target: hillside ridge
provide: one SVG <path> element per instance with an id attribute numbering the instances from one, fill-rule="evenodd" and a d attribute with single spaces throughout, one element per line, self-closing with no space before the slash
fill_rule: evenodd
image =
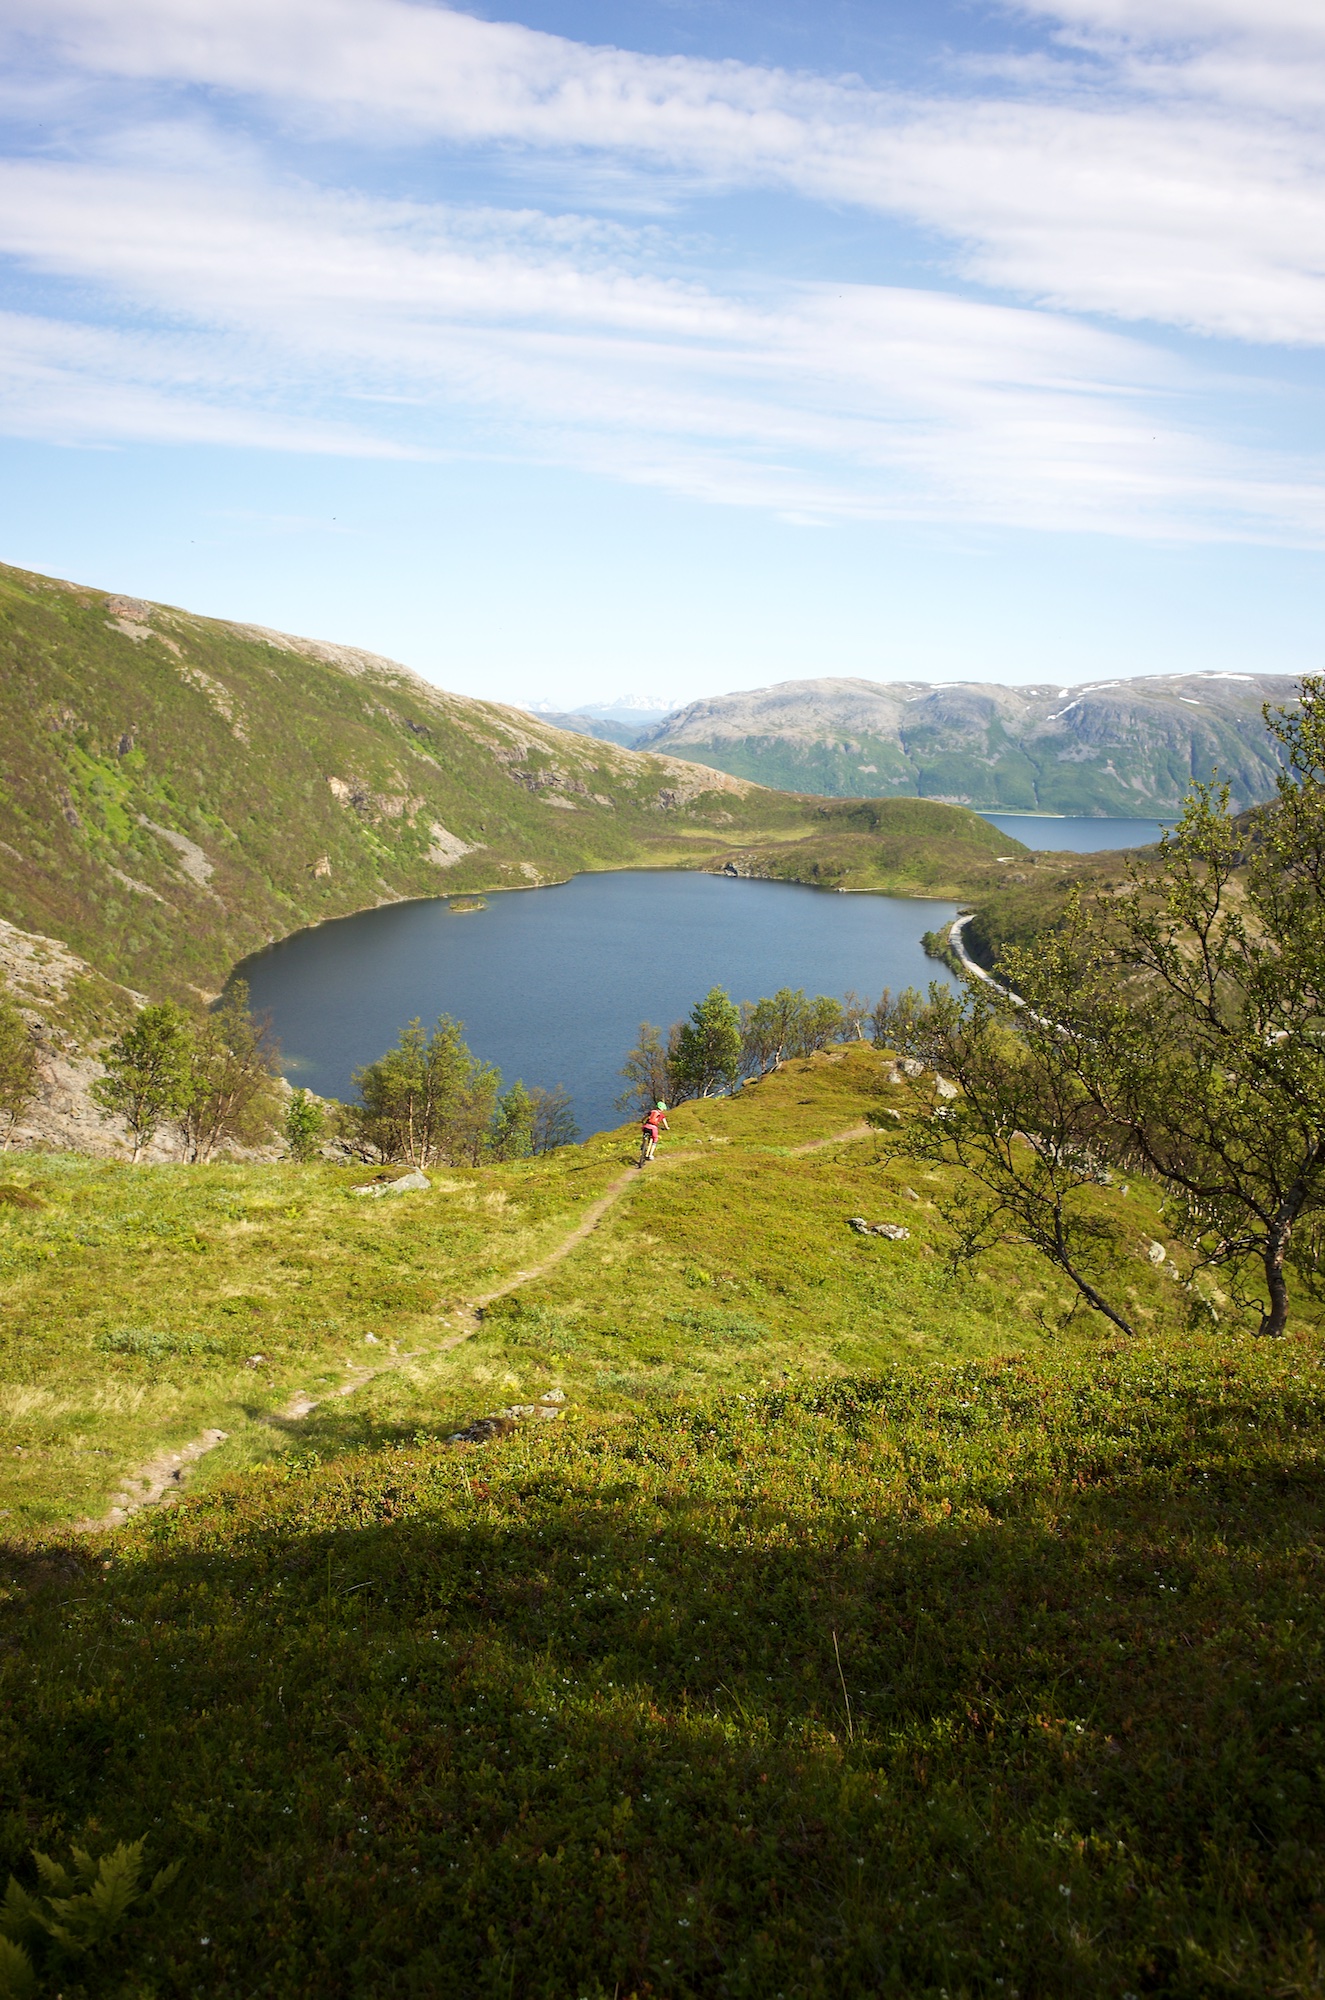
<path id="1" fill-rule="evenodd" d="M 778 792 L 661 750 L 636 751 L 557 730 L 526 711 L 447 692 L 386 657 L 0 566 L 0 912 L 21 929 L 59 940 L 103 976 L 158 998 L 211 999 L 239 959 L 296 929 L 392 901 L 546 885 L 585 870 L 637 867 L 707 868 L 838 886 L 960 896 L 989 878 L 1009 840 L 972 815 L 917 801 L 884 801 L 876 808 Z"/>

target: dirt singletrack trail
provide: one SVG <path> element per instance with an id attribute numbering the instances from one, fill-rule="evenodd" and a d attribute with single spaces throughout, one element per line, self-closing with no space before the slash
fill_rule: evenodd
<path id="1" fill-rule="evenodd" d="M 547 1274 L 595 1231 L 603 1219 L 629 1189 L 640 1183 L 644 1170 L 638 1166 L 627 1167 L 586 1210 L 576 1227 L 536 1264 L 518 1270 L 491 1291 L 478 1296 L 457 1311 L 470 1317 L 471 1323 L 430 1351 L 442 1353 L 470 1339 L 480 1323 L 483 1308 Z M 869 1135 L 874 1128 L 865 1123 L 788 1150 L 782 1157 L 800 1157 Z M 713 1156 L 692 1148 L 685 1151 L 656 1155 L 651 1164 L 656 1173 L 667 1173 L 683 1163 Z"/>
<path id="2" fill-rule="evenodd" d="M 446 1351 L 471 1338 L 481 1322 L 481 1314 L 485 1307 L 543 1276 L 558 1265 L 582 1242 L 588 1238 L 629 1188 L 639 1182 L 644 1169 L 636 1165 L 627 1167 L 588 1208 L 577 1225 L 538 1263 L 519 1269 L 491 1291 L 479 1295 L 456 1311 L 468 1321 L 463 1329 L 447 1339 L 435 1351 Z M 664 1169 L 702 1156 L 697 1150 L 654 1159 L 651 1165 Z"/>
<path id="3" fill-rule="evenodd" d="M 316 1395 L 297 1390 L 283 1408 L 266 1419 L 285 1429 L 302 1421 L 323 1404 L 348 1397 L 384 1375 L 395 1372 L 412 1361 L 452 1351 L 473 1337 L 481 1326 L 485 1307 L 546 1275 L 591 1236 L 628 1190 L 642 1181 L 645 1169 L 631 1164 L 588 1207 L 575 1226 L 537 1262 L 513 1272 L 501 1284 L 454 1309 L 450 1316 L 457 1330 L 426 1348 L 396 1355 L 371 1367 L 347 1363 L 347 1380 Z M 96 1533 L 114 1528 L 145 1508 L 170 1504 L 182 1494 L 184 1474 L 202 1458 L 227 1440 L 228 1432 L 212 1427 L 173 1451 L 162 1451 L 126 1475 L 105 1514 L 73 1523 L 74 1533 Z M 801 1157 L 868 1136 L 874 1128 L 863 1123 L 787 1150 L 781 1157 Z M 655 1177 L 712 1154 L 693 1148 L 656 1156 L 651 1163 Z"/>

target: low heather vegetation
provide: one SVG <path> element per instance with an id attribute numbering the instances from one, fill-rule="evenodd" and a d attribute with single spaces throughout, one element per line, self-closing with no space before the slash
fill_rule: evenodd
<path id="1" fill-rule="evenodd" d="M 588 1420 L 473 1453 L 429 1440 L 248 1475 L 101 1544 L 12 1553 L 5 1566 L 4 1758 L 9 1778 L 2 1854 L 27 1892 L 39 1887 L 31 1853 L 147 1837 L 146 1867 L 181 1862 L 179 1881 L 88 1956 L 37 1939 L 32 1958 L 64 1995 L 427 1993 L 578 1995 L 1080 1995 L 1316 1993 L 1320 1862 L 1320 1372 L 1297 1343 L 1234 1345 L 1205 1338 L 1032 1367 L 1014 1359 L 917 1369 L 658 1409 L 625 1424 Z"/>
<path id="2" fill-rule="evenodd" d="M 69 1995 L 417 1993 L 648 1995 L 1311 1993 L 1318 1900 L 1321 1372 L 1315 1319 L 1295 1317 L 1285 1340 L 1186 1331 L 1187 1294 L 1150 1253 L 1166 1222 L 1145 1185 L 1097 1191 L 1125 1230 L 1139 1339 L 1101 1339 L 1025 1244 L 954 1269 L 944 1208 L 956 1174 L 849 1135 L 869 1102 L 917 1130 L 924 1110 L 888 1055 L 862 1041 L 789 1062 L 755 1087 L 680 1107 L 656 1178 L 638 1177 L 576 1252 L 496 1302 L 458 1347 L 456 1305 L 535 1266 L 627 1170 L 629 1134 L 517 1163 L 455 1169 L 391 1203 L 353 1196 L 355 1169 L 324 1162 L 153 1168 L 28 1156 L 13 1168 L 32 1204 L 0 1204 L 7 1282 L 0 1675 L 7 1792 L 0 1855 L 24 1898 L 45 1894 L 34 1849 L 71 1875 L 144 1840 L 135 1883 L 182 1864 L 156 1899 L 131 1901 L 80 1951 L 18 1914 L 7 1921 L 44 1991 Z M 58 1524 L 102 1504 L 126 1467 L 211 1425 L 227 1432 L 182 1503 L 91 1539 Z M 558 1390 L 568 1414 L 474 1447 L 444 1441 L 477 1414 Z M 850 1216 L 896 1219 L 897 1239 L 854 1234 Z M 287 1415 L 297 1387 L 325 1398 L 305 1417 Z"/>

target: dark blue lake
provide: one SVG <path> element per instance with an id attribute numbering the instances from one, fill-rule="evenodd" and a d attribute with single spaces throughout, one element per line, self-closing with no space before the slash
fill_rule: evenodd
<path id="1" fill-rule="evenodd" d="M 630 871 L 581 875 L 558 887 L 490 894 L 482 911 L 458 915 L 442 899 L 395 904 L 303 931 L 252 957 L 236 970 L 250 982 L 254 1008 L 271 1011 L 291 1079 L 327 1096 L 348 1097 L 354 1069 L 381 1056 L 412 1016 L 430 1024 L 443 1011 L 462 1020 L 473 1052 L 500 1067 L 506 1082 L 569 1087 L 584 1134 L 621 1124 L 618 1070 L 644 1019 L 667 1027 L 716 983 L 738 1000 L 757 998 L 785 985 L 838 996 L 851 989 L 873 1001 L 885 985 L 898 989 L 951 976 L 923 954 L 920 935 L 952 918 L 953 904 L 828 891 L 687 872 Z"/>
<path id="2" fill-rule="evenodd" d="M 1176 824 L 1176 820 L 1124 819 L 991 812 L 980 813 L 982 817 L 1029 848 L 1053 851 L 1092 852 L 1149 845 L 1158 841 L 1164 828 Z"/>

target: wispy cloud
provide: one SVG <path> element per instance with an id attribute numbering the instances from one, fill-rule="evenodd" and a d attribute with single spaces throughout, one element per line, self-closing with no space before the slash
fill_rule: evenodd
<path id="1" fill-rule="evenodd" d="M 1325 337 L 1325 131 L 1301 110 L 1325 101 L 1325 16 L 1306 0 L 1061 0 L 1024 10 L 1059 29 L 1063 60 L 1030 64 L 975 89 L 969 77 L 947 97 L 919 97 L 781 70 L 600 48 L 407 0 L 161 0 L 44 0 L 38 45 L 73 73 L 204 87 L 221 97 L 260 103 L 288 129 L 334 126 L 379 141 L 513 147 L 687 175 L 694 186 L 769 186 L 906 217 L 949 235 L 955 267 L 981 282 L 1053 304 L 1266 342 L 1314 343 Z"/>
<path id="2" fill-rule="evenodd" d="M 66 445 L 108 445 L 132 442 L 217 445 L 347 457 L 410 458 L 424 456 L 417 445 L 371 432 L 364 426 L 292 410 L 265 372 L 240 367 L 229 343 L 222 348 L 197 339 L 143 332 L 126 333 L 27 314 L 0 313 L 0 430 L 11 436 Z"/>
<path id="3" fill-rule="evenodd" d="M 1325 25 L 1289 0 L 1067 0 L 1018 11 L 1047 21 L 1055 36 L 1034 58 L 955 70 L 950 95 L 922 97 L 741 63 L 646 57 L 400 0 L 46 0 L 22 32 L 9 20 L 10 88 L 65 107 L 24 156 L 0 161 L 0 255 L 23 274 L 30 308 L 0 321 L 0 424 L 23 435 L 109 443 L 131 437 L 365 456 L 510 452 L 804 520 L 909 516 L 1162 536 L 1232 536 L 1318 546 L 1325 535 L 1325 467 L 1306 449 L 1265 444 L 1270 393 L 1073 314 L 1167 323 L 1259 342 L 1315 343 L 1325 332 L 1325 135 L 1291 108 L 1325 71 Z M 944 287 L 809 284 L 706 272 L 679 226 L 541 208 L 392 199 L 318 183 L 332 129 L 376 145 L 478 150 L 640 189 L 763 187 L 920 221 L 946 240 Z M 1236 61 L 1298 71 L 1289 114 L 1220 78 Z"/>
<path id="4" fill-rule="evenodd" d="M 1049 26 L 1062 49 L 1091 55 L 1100 66 L 1095 77 L 1108 77 L 1118 91 L 1164 103 L 1171 111 L 1202 102 L 1227 114 L 1252 114 L 1256 122 L 1281 130 L 1298 126 L 1305 138 L 1325 103 L 1325 16 L 1313 0 L 1152 0 L 1032 0 L 1015 11 L 1040 17 Z M 1049 71 L 1059 82 L 1063 73 Z"/>
<path id="5" fill-rule="evenodd" d="M 12 317 L 1 326 L 7 426 L 63 437 L 212 439 L 321 451 L 424 453 L 507 449 L 721 502 L 776 509 L 799 518 L 938 516 L 1164 535 L 1244 535 L 1317 543 L 1325 532 L 1325 491 L 1317 468 L 1208 442 L 1196 418 L 1200 400 L 1219 385 L 1142 343 L 1064 317 L 917 289 L 811 285 L 725 287 L 648 268 L 668 247 L 658 233 L 576 218 L 387 201 L 279 183 L 233 150 L 160 175 L 140 164 L 13 162 L 0 166 L 0 251 L 86 295 L 92 284 L 121 319 L 114 331 Z"/>

